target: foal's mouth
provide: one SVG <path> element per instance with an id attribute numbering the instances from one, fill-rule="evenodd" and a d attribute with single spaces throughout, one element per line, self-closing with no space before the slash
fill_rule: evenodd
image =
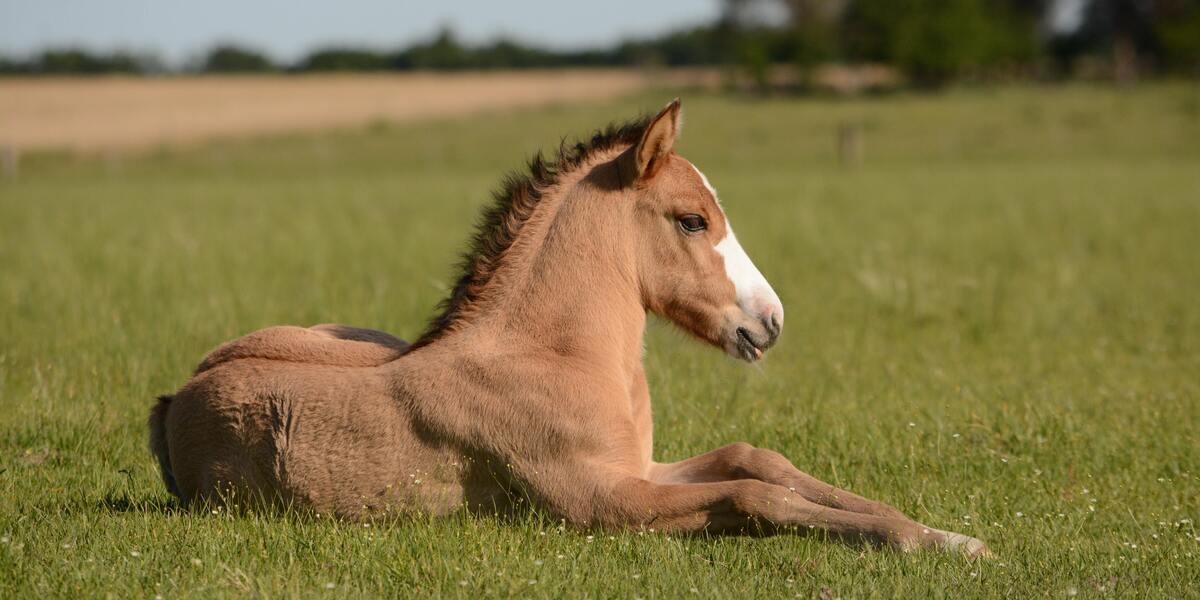
<path id="1" fill-rule="evenodd" d="M 736 349 L 736 356 L 748 362 L 754 362 L 761 359 L 769 348 L 773 347 L 780 336 L 782 326 L 776 315 L 772 314 L 767 317 L 760 319 L 759 324 L 761 328 L 745 325 L 737 326 L 735 330 L 734 345 Z"/>
<path id="2" fill-rule="evenodd" d="M 737 341 L 736 345 L 740 358 L 749 362 L 755 362 L 761 358 L 769 344 L 763 344 L 761 348 L 754 340 L 749 331 L 744 327 L 738 327 L 736 330 Z"/>

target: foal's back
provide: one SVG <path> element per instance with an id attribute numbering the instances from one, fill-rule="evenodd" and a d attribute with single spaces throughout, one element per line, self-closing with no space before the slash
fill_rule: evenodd
<path id="1" fill-rule="evenodd" d="M 206 356 L 195 371 L 200 373 L 227 362 L 252 358 L 297 363 L 354 367 L 378 366 L 396 359 L 407 351 L 410 345 L 403 340 L 381 331 L 336 324 L 322 324 L 311 327 L 277 326 L 261 329 L 221 345 Z"/>

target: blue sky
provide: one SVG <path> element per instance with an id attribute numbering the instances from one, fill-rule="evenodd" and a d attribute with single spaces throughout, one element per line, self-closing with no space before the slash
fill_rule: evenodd
<path id="1" fill-rule="evenodd" d="M 196 56 L 217 42 L 232 41 L 258 47 L 277 59 L 293 60 L 316 46 L 336 43 L 392 48 L 430 35 L 445 23 L 452 26 L 466 41 L 482 41 L 506 35 L 556 48 L 577 48 L 608 44 L 624 37 L 654 34 L 679 26 L 712 21 L 720 11 L 720 0 L 602 0 L 598 2 L 577 2 L 569 0 L 468 0 L 437 2 L 354 0 L 332 2 L 261 0 L 0 0 L 0 53 L 24 55 L 48 46 L 78 45 L 97 50 L 153 51 L 175 64 Z"/>

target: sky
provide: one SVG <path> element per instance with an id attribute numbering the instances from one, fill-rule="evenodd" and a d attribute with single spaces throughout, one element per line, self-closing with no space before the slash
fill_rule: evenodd
<path id="1" fill-rule="evenodd" d="M 1073 31 L 1081 25 L 1084 17 L 1084 12 L 1088 4 L 1086 0 L 1053 0 L 1050 5 L 1049 18 L 1049 25 L 1054 32 L 1068 32 Z"/>
<path id="2" fill-rule="evenodd" d="M 0 0 L 0 54 L 26 56 L 46 47 L 72 45 L 100 51 L 122 50 L 154 52 L 175 65 L 196 57 L 218 42 L 235 42 L 263 50 L 278 60 L 295 60 L 317 46 L 341 44 L 392 49 L 427 37 L 448 24 L 467 42 L 483 42 L 504 35 L 558 49 L 604 46 L 626 37 L 652 35 L 681 26 L 698 24 L 715 19 L 720 12 L 721 0 L 605 0 L 585 2 L 566 0 L 455 0 L 417 2 L 410 0 L 350 0 L 315 2 L 299 0 Z"/>

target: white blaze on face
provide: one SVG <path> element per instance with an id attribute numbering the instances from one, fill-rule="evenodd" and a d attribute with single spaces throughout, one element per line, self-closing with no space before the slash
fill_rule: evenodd
<path id="1" fill-rule="evenodd" d="M 728 216 L 721 212 L 725 216 L 726 230 L 725 235 L 714 248 L 723 257 L 725 270 L 736 290 L 737 301 L 742 310 L 756 317 L 763 318 L 772 314 L 776 315 L 779 325 L 783 324 L 783 309 L 780 299 L 765 278 L 753 263 L 737 240 Z M 694 169 L 720 208 L 716 191 L 702 172 L 693 165 Z"/>

